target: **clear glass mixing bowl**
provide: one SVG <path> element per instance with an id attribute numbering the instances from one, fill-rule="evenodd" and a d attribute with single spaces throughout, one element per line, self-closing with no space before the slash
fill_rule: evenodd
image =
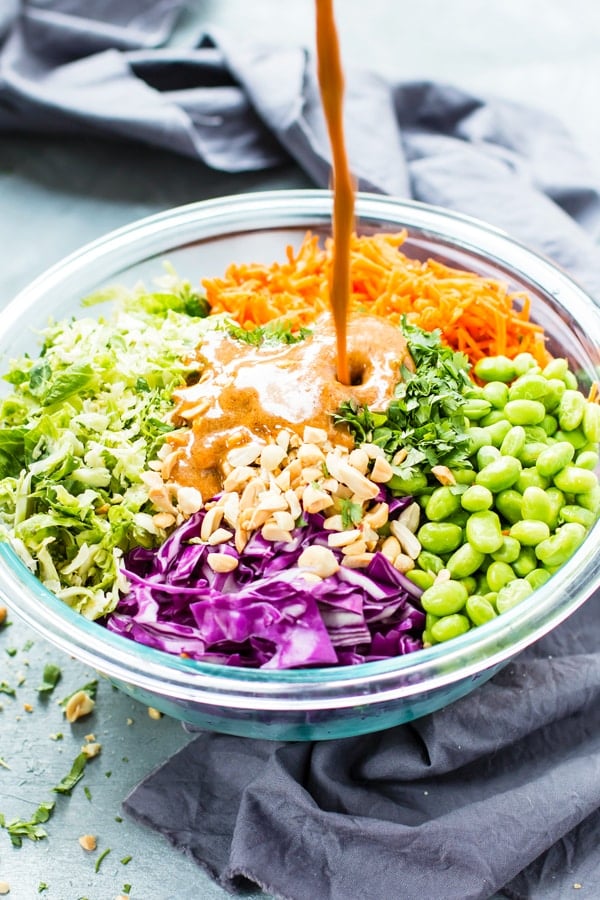
<path id="1" fill-rule="evenodd" d="M 117 636 L 74 612 L 43 587 L 5 543 L 0 545 L 0 596 L 7 605 L 48 641 L 97 670 L 134 698 L 199 727 L 238 735 L 283 740 L 318 739 L 345 736 L 383 729 L 439 709 L 485 682 L 510 658 L 561 622 L 582 604 L 600 584 L 600 522 L 571 559 L 547 584 L 510 611 L 457 639 L 400 658 L 348 667 L 276 672 L 223 667 L 181 659 Z M 81 298 L 105 285 L 119 283 L 129 287 L 162 274 L 162 261 L 170 260 L 180 275 L 198 284 L 201 277 L 220 275 L 231 261 L 271 261 L 283 257 L 287 243 L 299 244 L 306 230 L 325 235 L 330 232 L 331 198 L 329 192 L 304 190 L 253 194 L 196 203 L 155 215 L 112 233 L 65 259 L 31 284 L 0 314 L 0 364 L 5 370 L 7 359 L 26 351 L 38 354 L 36 330 L 49 320 L 79 314 Z M 361 194 L 357 200 L 357 229 L 362 233 L 408 229 L 403 251 L 418 258 L 434 257 L 448 264 L 506 281 L 511 289 L 527 291 L 532 298 L 532 317 L 546 328 L 553 354 L 567 357 L 584 384 L 595 376 L 600 352 L 600 312 L 590 297 L 559 269 L 496 229 L 466 217 L 417 203 Z"/>

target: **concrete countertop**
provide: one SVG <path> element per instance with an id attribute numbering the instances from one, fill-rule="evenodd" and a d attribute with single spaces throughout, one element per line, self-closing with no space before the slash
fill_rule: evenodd
<path id="1" fill-rule="evenodd" d="M 100 680 L 96 708 L 90 716 L 70 726 L 56 701 L 98 676 L 39 637 L 12 614 L 0 633 L 0 683 L 16 693 L 0 693 L 0 811 L 8 818 L 28 818 L 41 802 L 56 799 L 56 809 L 46 827 L 48 838 L 13 848 L 5 831 L 0 831 L 0 880 L 10 883 L 10 900 L 31 900 L 38 895 L 53 900 L 111 900 L 131 885 L 131 900 L 213 900 L 229 896 L 192 862 L 148 830 L 121 818 L 120 802 L 140 779 L 191 738 L 177 720 L 151 718 L 146 709 Z M 600 118 L 596 115 L 600 65 L 600 7 L 592 0 L 529 0 L 509 0 L 493 6 L 477 0 L 455 0 L 450 5 L 426 0 L 411 5 L 371 0 L 366 17 L 364 0 L 338 2 L 338 17 L 345 58 L 398 79 L 437 78 L 474 91 L 501 95 L 550 110 L 564 121 L 596 167 L 600 159 Z M 200 164 L 143 147 L 85 140 L 3 135 L 0 148 L 0 303 L 4 303 L 41 271 L 87 241 L 149 213 L 194 200 L 230 193 L 311 185 L 292 164 L 270 172 L 234 176 L 210 171 Z M 309 44 L 313 41 L 312 5 L 308 0 L 288 0 L 285 5 L 274 0 L 209 0 L 192 4 L 175 37 L 181 41 L 214 23 L 237 33 L 273 40 Z M 87 734 L 94 734 L 102 749 L 70 796 L 54 796 L 51 789 L 69 770 Z M 48 661 L 61 667 L 62 679 L 49 699 L 41 699 L 37 689 Z M 97 835 L 97 850 L 88 854 L 77 844 L 80 834 Z"/>

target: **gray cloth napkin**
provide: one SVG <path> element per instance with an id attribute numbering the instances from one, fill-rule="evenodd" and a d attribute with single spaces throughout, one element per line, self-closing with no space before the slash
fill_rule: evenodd
<path id="1" fill-rule="evenodd" d="M 377 734 L 331 742 L 283 744 L 203 733 L 143 781 L 124 802 L 128 814 L 161 832 L 231 890 L 250 881 L 287 900 L 397 900 L 485 900 L 501 887 L 509 897 L 560 900 L 581 883 L 587 897 L 600 897 L 600 597 L 595 596 L 577 613 L 464 700 L 419 721 Z M 143 142 L 172 150 L 226 171 L 259 170 L 294 159 L 320 187 L 329 183 L 329 156 L 311 53 L 299 47 L 266 47 L 212 30 L 191 47 L 168 45 L 182 0 L 41 0 L 3 9 L 0 25 L 0 131 L 77 134 Z M 568 269 L 595 297 L 600 298 L 600 253 L 595 241 L 600 223 L 600 190 L 587 164 L 559 123 L 538 111 L 500 100 L 471 96 L 448 85 L 424 82 L 392 85 L 372 73 L 349 71 L 347 75 L 347 133 L 352 166 L 360 188 L 415 198 L 480 217 L 500 227 Z"/>

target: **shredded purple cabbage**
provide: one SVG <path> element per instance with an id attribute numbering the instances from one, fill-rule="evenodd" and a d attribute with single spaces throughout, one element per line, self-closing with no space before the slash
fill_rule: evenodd
<path id="1" fill-rule="evenodd" d="M 126 556 L 124 571 L 132 587 L 105 622 L 109 630 L 170 653 L 204 661 L 228 665 L 270 669 L 285 669 L 311 666 L 350 665 L 398 656 L 421 648 L 424 616 L 417 603 L 421 591 L 378 552 L 364 570 L 341 566 L 338 572 L 312 585 L 297 566 L 297 560 L 307 545 L 328 545 L 322 514 L 308 515 L 306 525 L 296 528 L 291 542 L 268 542 L 256 531 L 240 555 L 231 544 L 219 545 L 218 551 L 236 556 L 239 566 L 230 573 L 214 573 L 205 559 L 215 548 L 198 542 L 204 514 L 201 510 L 184 523 L 156 551 L 137 547 Z M 409 497 L 390 500 L 390 515 L 395 518 L 411 501 Z"/>

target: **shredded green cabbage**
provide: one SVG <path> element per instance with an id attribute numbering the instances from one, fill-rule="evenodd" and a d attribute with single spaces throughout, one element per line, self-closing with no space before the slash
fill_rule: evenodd
<path id="1" fill-rule="evenodd" d="M 95 319 L 88 317 L 49 325 L 42 333 L 43 347 L 38 359 L 27 356 L 12 361 L 5 377 L 13 389 L 0 403 L 0 536 L 9 541 L 24 562 L 50 590 L 89 619 L 109 613 L 117 603 L 119 589 L 126 587 L 119 568 L 122 555 L 133 546 L 153 547 L 166 537 L 154 524 L 147 489 L 140 477 L 173 427 L 169 421 L 173 392 L 199 365 L 187 361 L 208 327 L 216 327 L 219 317 L 205 318 L 208 310 L 202 297 L 195 295 L 187 282 L 178 282 L 171 271 L 159 291 L 113 291 L 114 309 L 110 317 Z M 87 299 L 86 306 L 107 299 L 106 292 Z"/>

